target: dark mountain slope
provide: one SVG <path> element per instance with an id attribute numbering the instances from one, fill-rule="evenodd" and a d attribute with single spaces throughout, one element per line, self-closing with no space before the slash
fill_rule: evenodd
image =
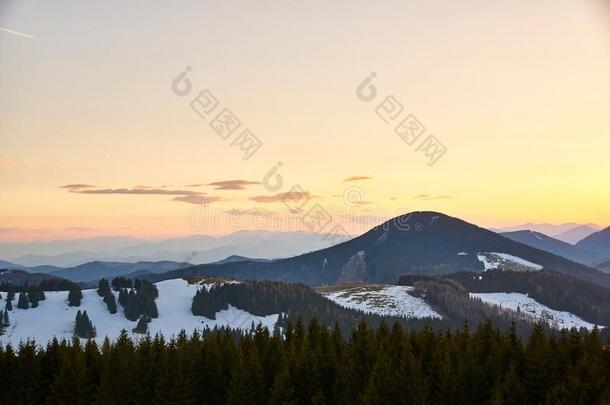
<path id="1" fill-rule="evenodd" d="M 148 277 L 154 281 L 193 275 L 221 276 L 239 279 L 299 281 L 309 285 L 319 285 L 343 283 L 376 282 L 395 283 L 401 274 L 438 275 L 463 271 L 483 271 L 483 264 L 476 258 L 479 252 L 498 252 L 510 254 L 540 265 L 547 269 L 565 273 L 590 281 L 610 285 L 610 278 L 597 271 L 555 255 L 522 244 L 456 218 L 434 212 L 413 212 L 393 219 L 356 238 L 332 247 L 290 258 L 263 263 L 251 261 L 222 264 L 201 265 Z"/>
<path id="2" fill-rule="evenodd" d="M 535 248 L 549 252 L 573 261 L 579 263 L 589 266 L 602 260 L 604 258 L 598 253 L 594 252 L 578 247 L 538 232 L 527 230 L 522 231 L 506 232 L 500 234 L 510 239 Z"/>
<path id="3" fill-rule="evenodd" d="M 577 243 L 576 246 L 585 249 L 596 252 L 602 255 L 605 260 L 610 259 L 610 226 L 585 238 Z"/>
<path id="4" fill-rule="evenodd" d="M 45 280 L 50 281 L 56 281 L 58 282 L 64 280 L 59 277 L 43 273 L 30 273 L 25 271 L 12 269 L 10 270 L 5 269 L 0 271 L 0 285 L 4 285 L 21 286 L 27 283 L 29 285 L 38 285 L 41 281 Z"/>
<path id="5" fill-rule="evenodd" d="M 151 262 L 124 263 L 120 262 L 112 262 L 94 261 L 77 266 L 68 268 L 62 268 L 52 272 L 53 275 L 67 279 L 74 282 L 85 282 L 98 280 L 102 278 L 108 279 L 136 272 L 143 273 L 161 273 L 189 266 L 189 263 L 181 263 L 169 261 Z"/>

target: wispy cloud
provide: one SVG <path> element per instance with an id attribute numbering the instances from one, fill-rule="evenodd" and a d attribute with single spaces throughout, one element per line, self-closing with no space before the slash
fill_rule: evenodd
<path id="1" fill-rule="evenodd" d="M 169 189 L 165 185 L 158 187 L 140 186 L 129 188 L 101 188 L 86 184 L 68 184 L 61 187 L 72 193 L 92 195 L 165 195 L 176 196 L 173 201 L 190 203 L 194 204 L 209 203 L 221 200 L 221 197 L 210 196 L 205 193 L 191 190 Z"/>
<path id="2" fill-rule="evenodd" d="M 203 204 L 207 204 L 221 200 L 221 198 L 216 196 L 207 196 L 202 193 L 192 193 L 194 194 L 189 194 L 173 198 L 173 201 L 183 202 L 198 205 Z"/>
<path id="3" fill-rule="evenodd" d="M 273 203 L 277 202 L 288 201 L 302 200 L 319 197 L 308 192 L 285 192 L 269 196 L 259 196 L 251 197 L 250 200 L 261 203 Z"/>
<path id="4" fill-rule="evenodd" d="M 63 186 L 62 186 L 59 188 L 67 189 L 74 192 L 77 192 L 77 190 L 85 189 L 89 188 L 93 188 L 95 187 L 94 185 L 82 184 L 68 184 Z"/>
<path id="5" fill-rule="evenodd" d="M 37 40 L 38 38 L 30 34 L 25 33 L 17 31 L 2 27 L 0 27 L 0 31 L 4 32 L 18 36 L 34 40 Z"/>
<path id="6" fill-rule="evenodd" d="M 262 184 L 258 181 L 236 180 L 224 180 L 226 181 L 221 181 L 210 183 L 207 185 L 214 186 L 216 190 L 245 190 L 248 186 Z"/>
<path id="7" fill-rule="evenodd" d="M 248 209 L 231 209 L 224 212 L 227 214 L 233 216 L 254 216 L 269 217 L 274 216 L 278 214 L 276 211 L 272 211 L 258 208 L 252 208 Z"/>
<path id="8" fill-rule="evenodd" d="M 372 177 L 366 176 L 350 176 L 352 177 L 345 178 L 343 181 L 343 183 L 357 181 L 367 180 L 372 179 Z"/>
<path id="9" fill-rule="evenodd" d="M 0 158 L 0 169 L 3 169 L 8 168 L 12 166 L 14 162 L 12 160 L 3 158 Z"/>
<path id="10" fill-rule="evenodd" d="M 438 200 L 451 199 L 452 197 L 448 195 L 438 195 L 438 196 L 426 194 L 423 194 L 415 196 L 414 195 L 414 199 L 427 201 L 428 200 Z"/>
<path id="11" fill-rule="evenodd" d="M 83 188 L 76 189 L 70 189 L 71 192 L 86 194 L 110 194 L 133 195 L 177 195 L 202 194 L 187 190 L 178 190 L 155 188 L 106 188 L 102 189 L 96 188 Z"/>

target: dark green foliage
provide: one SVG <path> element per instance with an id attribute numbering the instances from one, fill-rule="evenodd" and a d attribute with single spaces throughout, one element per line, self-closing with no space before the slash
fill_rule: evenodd
<path id="1" fill-rule="evenodd" d="M 371 325 L 376 326 L 382 321 L 383 317 L 341 307 L 304 285 L 291 283 L 262 281 L 246 281 L 238 283 L 227 283 L 215 286 L 208 291 L 202 288 L 197 291 L 194 297 L 191 310 L 194 315 L 203 316 L 214 320 L 217 312 L 226 309 L 230 305 L 258 316 L 264 316 L 281 313 L 285 314 L 278 319 L 278 327 L 284 327 L 289 319 L 296 320 L 299 316 L 306 322 L 315 317 L 326 326 L 333 326 L 336 322 L 343 331 L 350 331 L 356 326 L 359 320 L 365 318 Z M 433 319 L 421 319 L 389 318 L 385 317 L 387 322 L 399 322 L 404 326 L 410 326 L 421 328 L 425 325 L 430 325 L 436 328 L 443 328 L 451 326 L 444 321 Z"/>
<path id="2" fill-rule="evenodd" d="M 22 309 L 29 309 L 30 305 L 29 301 L 27 297 L 27 293 L 23 292 L 22 291 L 19 295 L 18 301 L 17 308 Z"/>
<path id="3" fill-rule="evenodd" d="M 113 292 L 109 290 L 104 297 L 103 300 L 106 304 L 108 309 L 111 314 L 116 314 L 117 310 L 116 300 Z"/>
<path id="4" fill-rule="evenodd" d="M 122 289 L 131 289 L 133 285 L 132 280 L 124 277 L 117 277 L 113 279 L 112 279 L 111 283 L 112 287 L 115 291 L 119 291 Z"/>
<path id="5" fill-rule="evenodd" d="M 107 280 L 105 279 L 101 279 L 98 284 L 98 287 L 97 292 L 100 297 L 105 297 L 110 292 L 111 292 L 110 286 Z"/>
<path id="6" fill-rule="evenodd" d="M 610 325 L 610 289 L 558 273 L 544 270 L 536 272 L 491 271 L 481 274 L 466 272 L 453 274 L 446 277 L 459 281 L 463 285 L 471 292 L 515 292 L 527 294 L 537 301 L 555 310 L 571 312 L 589 322 L 600 325 Z"/>
<path id="7" fill-rule="evenodd" d="M 148 325 L 151 321 L 150 317 L 143 315 L 139 318 L 136 328 L 135 327 L 132 331 L 135 333 L 144 334 L 146 333 L 148 329 Z"/>
<path id="8" fill-rule="evenodd" d="M 6 299 L 5 306 L 5 311 L 11 311 L 13 310 L 12 301 L 13 300 L 15 295 L 13 291 L 9 291 L 6 296 L 5 301 Z"/>
<path id="9" fill-rule="evenodd" d="M 82 314 L 80 310 L 77 313 L 75 321 L 74 333 L 77 337 L 88 339 L 96 337 L 96 331 L 91 320 L 90 320 L 86 311 L 85 310 Z"/>
<path id="10" fill-rule="evenodd" d="M 68 302 L 69 306 L 76 306 L 76 307 L 80 306 L 82 298 L 83 298 L 81 289 L 77 286 L 73 286 L 69 291 L 68 298 Z"/>
<path id="11" fill-rule="evenodd" d="M 0 403 L 149 404 L 177 403 L 182 404 L 421 404 L 431 403 L 476 404 L 604 404 L 610 402 L 610 347 L 602 345 L 596 331 L 586 335 L 567 331 L 559 335 L 547 335 L 542 327 L 535 328 L 529 339 L 521 341 L 514 332 L 503 333 L 485 322 L 472 331 L 466 326 L 458 332 L 405 331 L 398 323 L 389 328 L 382 324 L 375 330 L 362 321 L 348 337 L 343 337 L 338 328 L 329 328 L 314 320 L 308 324 L 298 320 L 287 325 L 283 336 L 259 327 L 244 335 L 237 335 L 227 330 L 206 331 L 203 336 L 196 333 L 189 337 L 182 333 L 167 343 L 162 337 L 143 336 L 136 344 L 123 332 L 115 342 L 106 341 L 100 346 L 91 340 L 84 345 L 77 339 L 51 342 L 43 349 L 28 341 L 17 349 L 0 345 Z"/>
<path id="12" fill-rule="evenodd" d="M 108 309 L 111 314 L 115 314 L 117 311 L 116 300 L 114 295 L 107 280 L 103 279 L 99 282 L 97 291 L 98 295 L 103 298 L 104 303 L 106 303 Z"/>
<path id="13" fill-rule="evenodd" d="M 0 291 L 15 292 L 23 291 L 29 287 L 34 286 L 38 287 L 41 291 L 68 291 L 78 285 L 71 281 L 59 278 L 44 278 L 37 282 L 33 283 L 31 281 L 22 285 L 17 285 L 9 283 L 0 283 Z"/>
<path id="14" fill-rule="evenodd" d="M 10 325 L 7 311 L 0 310 L 0 336 L 4 334 L 5 329 Z"/>
<path id="15" fill-rule="evenodd" d="M 158 296 L 158 291 L 155 285 L 143 280 L 136 280 L 133 288 L 120 288 L 119 293 L 118 302 L 123 306 L 125 317 L 132 321 L 136 321 L 143 315 L 149 318 L 158 318 L 158 311 L 155 300 Z M 112 285 L 123 286 L 128 280 L 128 284 L 131 285 L 131 280 L 123 278 L 112 279 Z"/>

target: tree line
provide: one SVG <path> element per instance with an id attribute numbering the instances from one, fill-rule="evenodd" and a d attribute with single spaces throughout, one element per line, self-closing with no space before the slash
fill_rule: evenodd
<path id="1" fill-rule="evenodd" d="M 414 327 L 420 329 L 426 326 L 430 326 L 436 329 L 449 327 L 453 324 L 447 319 L 442 320 L 434 318 L 409 319 L 402 317 L 385 317 L 356 310 L 342 307 L 321 295 L 306 285 L 286 282 L 260 281 L 242 281 L 238 283 L 229 283 L 212 285 L 209 289 L 202 287 L 195 294 L 191 308 L 193 315 L 215 319 L 216 313 L 226 309 L 230 305 L 258 316 L 265 316 L 275 314 L 281 314 L 277 323 L 277 327 L 285 327 L 288 320 L 302 319 L 306 322 L 315 317 L 318 321 L 328 326 L 333 326 L 336 322 L 343 331 L 352 331 L 361 319 L 365 319 L 373 326 L 377 326 L 384 320 L 391 323 L 398 322 L 404 327 Z M 456 325 L 461 326 L 462 319 Z"/>
<path id="2" fill-rule="evenodd" d="M 527 340 L 520 339 L 514 327 L 503 333 L 486 321 L 472 331 L 466 326 L 455 332 L 436 332 L 429 328 L 418 331 L 403 329 L 398 322 L 388 328 L 384 322 L 374 329 L 362 320 L 351 334 L 345 336 L 338 326 L 330 328 L 313 319 L 307 324 L 298 319 L 296 323 L 288 322 L 282 333 L 259 327 L 246 335 L 237 335 L 228 330 L 215 330 L 203 336 L 197 333 L 189 337 L 183 332 L 169 341 L 158 335 L 134 341 L 124 332 L 113 343 L 106 339 L 101 346 L 90 340 L 83 344 L 78 338 L 68 341 L 53 340 L 43 348 L 30 341 L 17 347 L 0 347 L 0 403 L 151 404 L 420 404 L 536 404 L 597 404 L 610 402 L 610 349 L 600 341 L 596 331 L 583 335 L 574 330 L 548 336 L 542 327 L 536 326 Z"/>
<path id="3" fill-rule="evenodd" d="M 545 270 L 536 272 L 523 272 L 491 271 L 480 274 L 465 272 L 445 276 L 459 282 L 471 292 L 514 292 L 526 294 L 542 304 L 555 310 L 571 312 L 585 320 L 594 324 L 610 326 L 610 289 L 562 274 Z"/>

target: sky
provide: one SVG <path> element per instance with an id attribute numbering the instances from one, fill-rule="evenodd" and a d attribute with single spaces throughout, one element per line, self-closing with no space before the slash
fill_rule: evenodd
<path id="1" fill-rule="evenodd" d="M 201 233 L 218 235 L 242 229 L 333 231 L 355 234 L 399 214 L 419 210 L 440 211 L 490 228 L 529 222 L 610 224 L 610 74 L 610 8 L 605 0 L 474 1 L 258 1 L 103 1 L 91 2 L 0 0 L 0 241 L 11 242 L 117 235 L 157 238 Z M 420 125 L 411 136 L 399 136 L 396 130 L 403 121 Z M 222 126 L 228 110 L 240 124 L 232 133 Z"/>

